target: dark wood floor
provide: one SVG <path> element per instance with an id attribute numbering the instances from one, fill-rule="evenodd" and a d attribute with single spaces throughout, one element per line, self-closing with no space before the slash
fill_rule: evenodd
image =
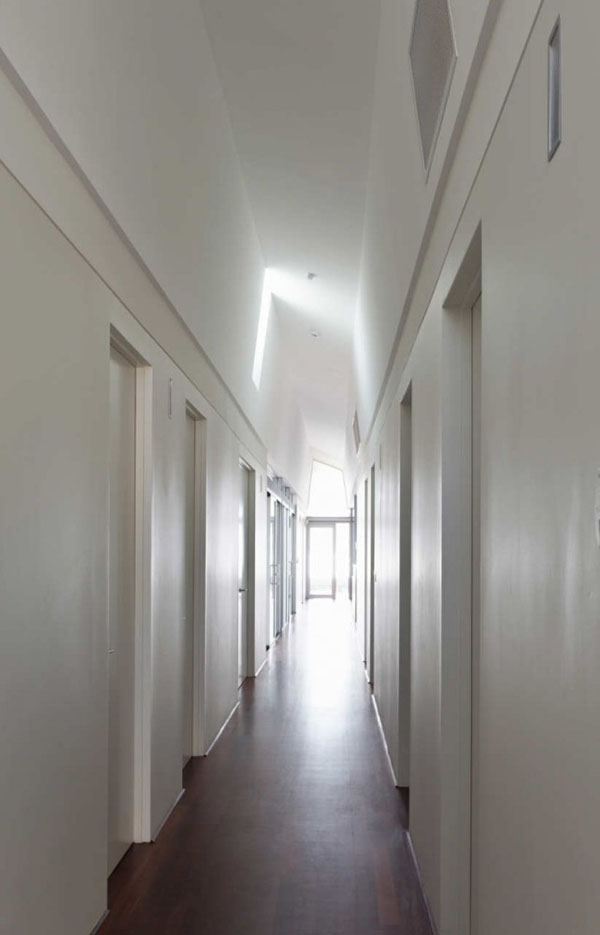
<path id="1" fill-rule="evenodd" d="M 348 602 L 313 601 L 272 650 L 269 663 L 257 680 L 247 680 L 241 692 L 241 706 L 208 758 L 191 762 L 184 774 L 186 793 L 154 845 L 133 846 L 109 880 L 109 915 L 100 935 L 188 935 L 431 935 L 426 913 L 406 839 L 406 809 L 403 798 L 392 784 L 365 678 L 347 618 Z"/>

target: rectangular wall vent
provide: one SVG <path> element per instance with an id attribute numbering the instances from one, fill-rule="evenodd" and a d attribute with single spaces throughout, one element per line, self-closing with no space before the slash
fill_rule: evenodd
<path id="1" fill-rule="evenodd" d="M 448 0 L 417 0 L 415 10 L 410 49 L 410 58 L 420 135 L 425 165 L 427 172 L 430 167 L 452 79 L 457 56 L 451 16 Z"/>

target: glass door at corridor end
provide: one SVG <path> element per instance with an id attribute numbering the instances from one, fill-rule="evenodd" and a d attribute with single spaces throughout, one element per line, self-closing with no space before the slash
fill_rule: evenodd
<path id="1" fill-rule="evenodd" d="M 335 557 L 336 553 L 336 525 L 320 523 L 308 526 L 307 598 L 336 598 L 336 591 Z"/>

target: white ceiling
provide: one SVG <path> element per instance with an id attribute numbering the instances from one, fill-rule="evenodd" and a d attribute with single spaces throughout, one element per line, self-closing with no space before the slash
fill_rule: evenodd
<path id="1" fill-rule="evenodd" d="M 352 333 L 362 237 L 369 140 L 379 17 L 379 0 L 203 0 L 206 21 L 267 266 L 277 272 L 276 305 L 287 350 L 286 366 L 299 398 L 311 444 L 338 461 L 343 458 Z M 309 333 L 313 328 L 322 334 L 316 341 Z M 308 271 L 318 274 L 313 282 L 307 282 Z"/>

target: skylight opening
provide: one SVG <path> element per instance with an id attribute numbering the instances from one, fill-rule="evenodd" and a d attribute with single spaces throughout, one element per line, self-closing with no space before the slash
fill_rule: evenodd
<path id="1" fill-rule="evenodd" d="M 264 276 L 260 310 L 256 342 L 252 375 L 252 380 L 258 390 L 260 386 L 268 328 L 272 297 L 271 270 L 266 268 Z"/>

